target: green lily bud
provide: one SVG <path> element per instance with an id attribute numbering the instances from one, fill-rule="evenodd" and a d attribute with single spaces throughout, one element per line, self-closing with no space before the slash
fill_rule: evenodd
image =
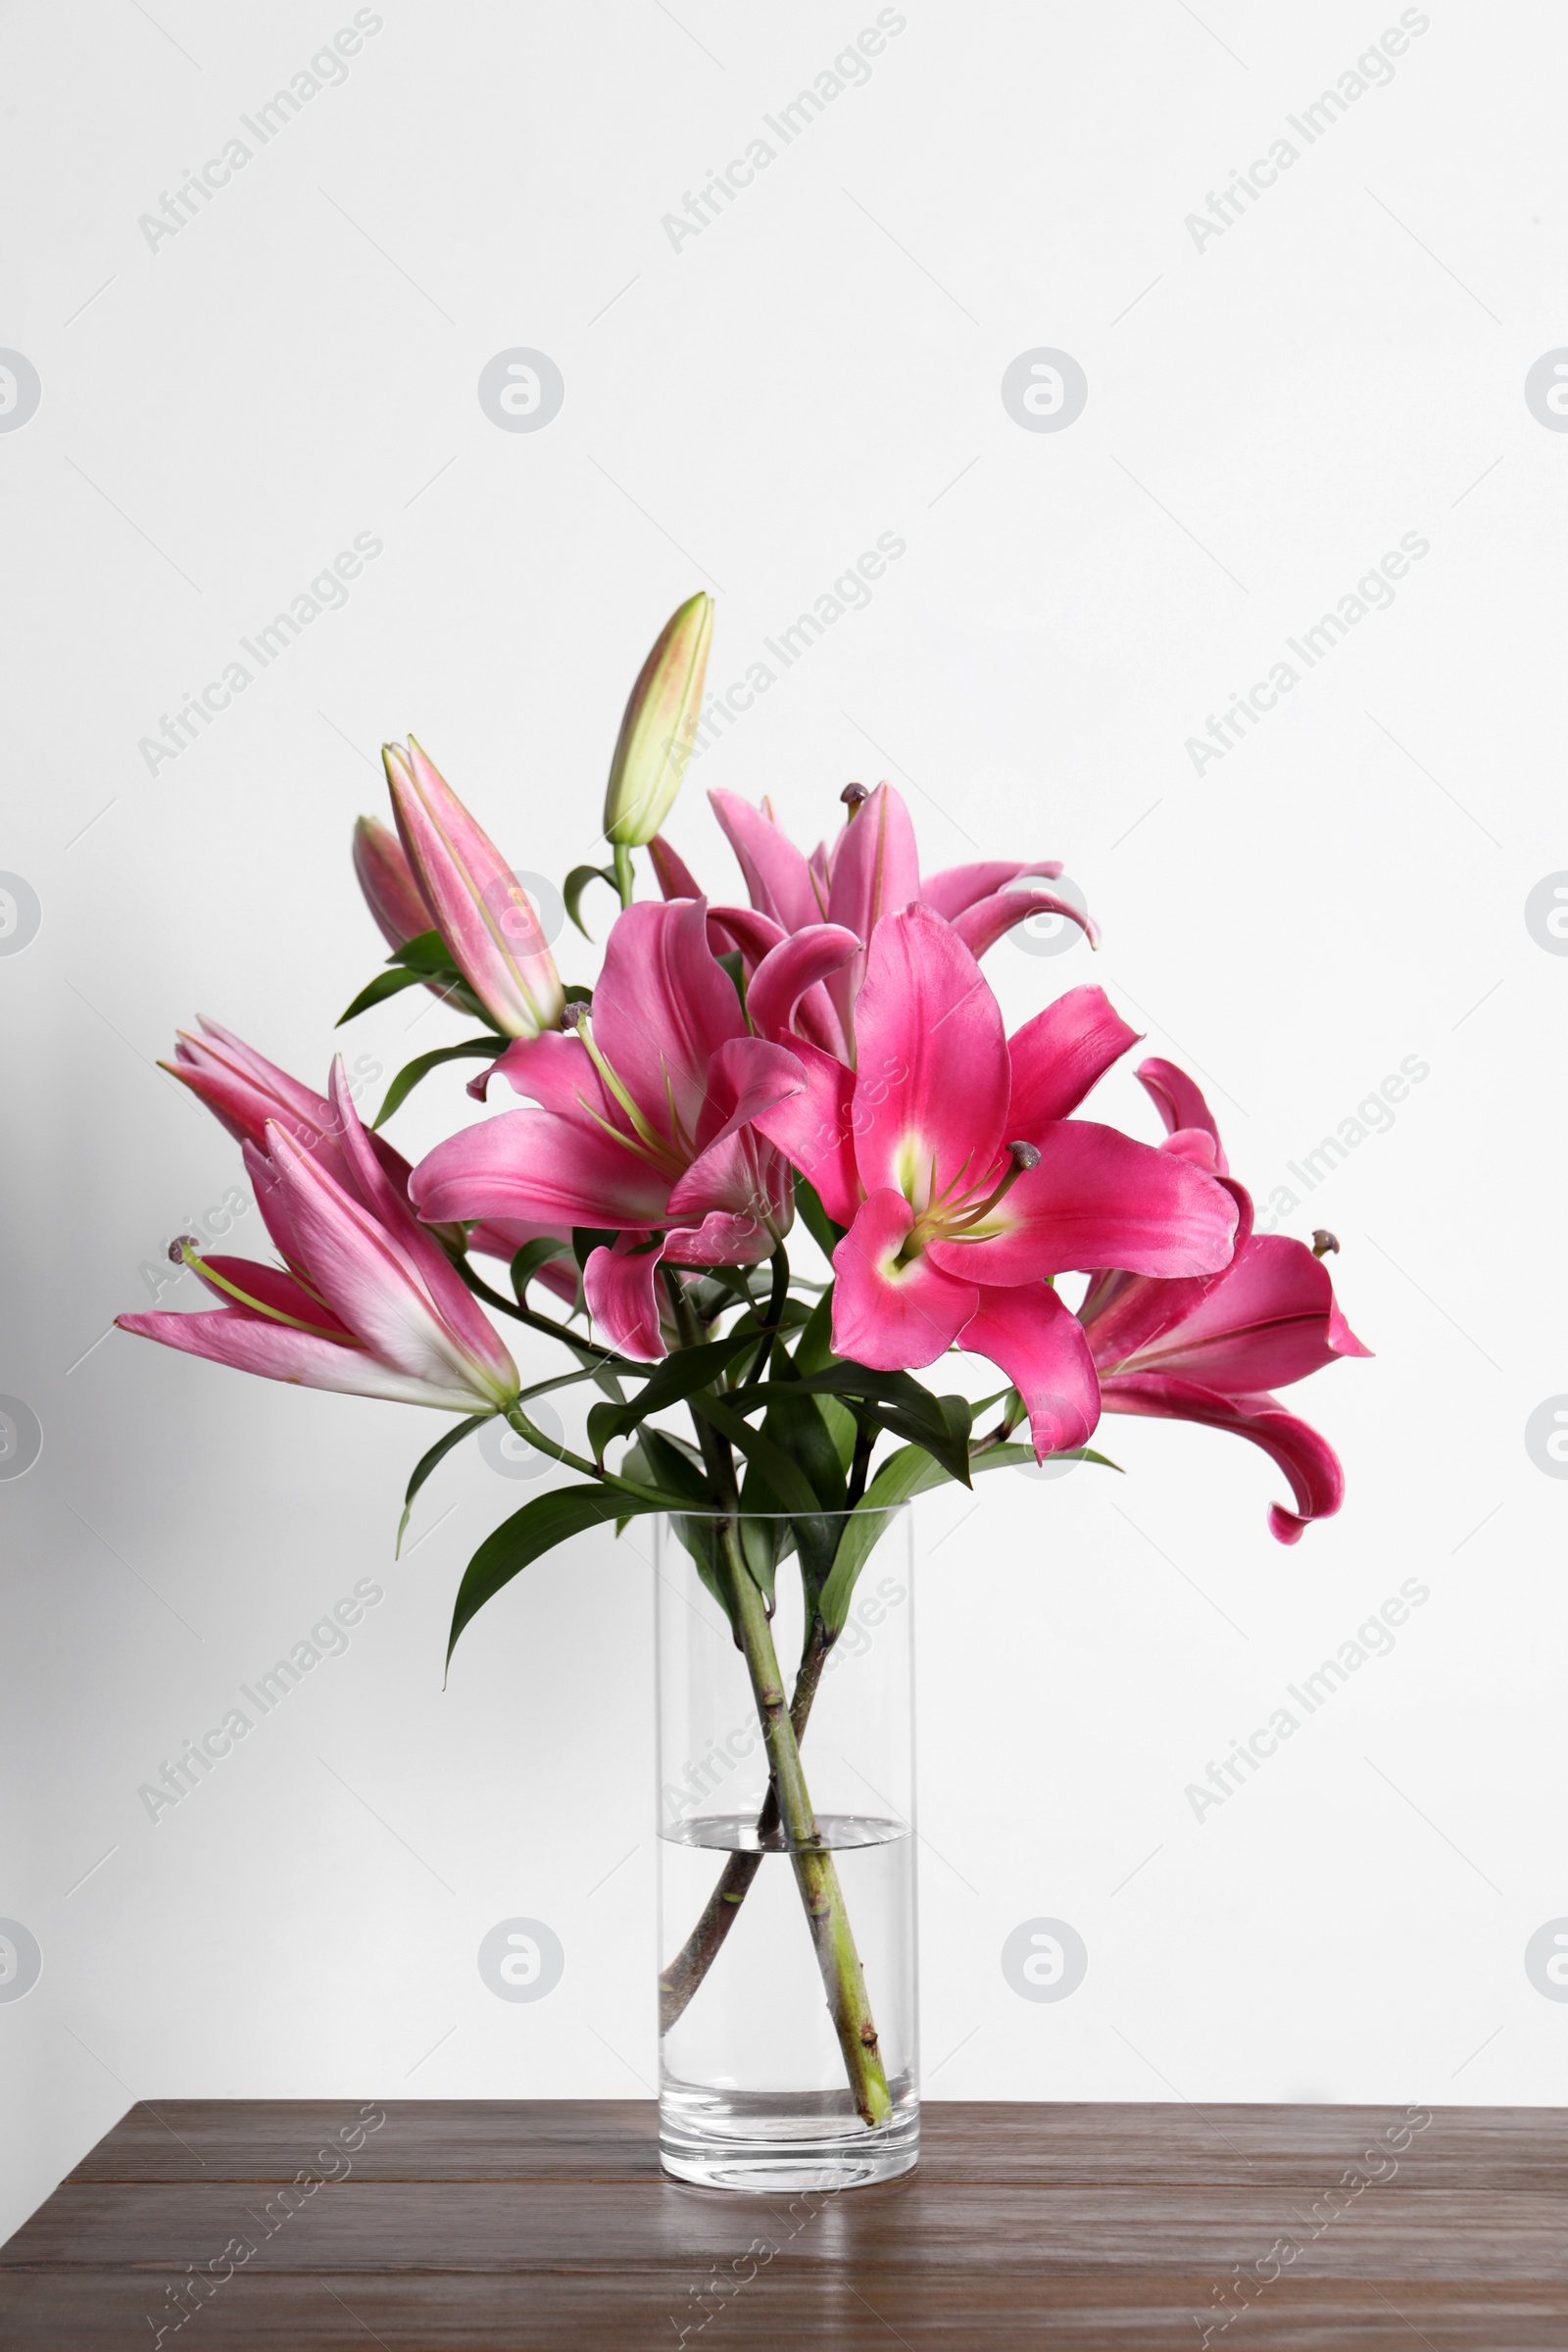
<path id="1" fill-rule="evenodd" d="M 676 610 L 652 648 L 628 699 L 613 756 L 606 797 L 604 830 L 611 844 L 626 849 L 647 845 L 660 830 L 678 792 L 687 765 L 701 710 L 713 613 L 712 597 L 701 591 Z"/>

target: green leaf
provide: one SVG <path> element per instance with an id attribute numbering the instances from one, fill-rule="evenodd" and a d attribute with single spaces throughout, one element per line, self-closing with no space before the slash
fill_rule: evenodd
<path id="1" fill-rule="evenodd" d="M 755 1334 L 731 1336 L 679 1350 L 653 1367 L 638 1396 L 609 1415 L 606 1407 L 594 1406 L 589 1418 L 590 1436 L 608 1445 L 614 1437 L 627 1435 L 654 1412 L 682 1401 L 717 1377 L 734 1355 L 755 1345 Z"/>
<path id="2" fill-rule="evenodd" d="M 388 960 L 391 964 L 406 966 L 426 975 L 461 977 L 453 961 L 451 951 L 438 929 L 430 929 L 409 941 L 393 952 Z"/>
<path id="3" fill-rule="evenodd" d="M 514 1254 L 511 1262 L 510 1276 L 514 1294 L 520 1303 L 523 1299 L 527 1285 L 542 1266 L 558 1255 L 570 1254 L 569 1246 L 555 1237 L 543 1236 L 525 1244 Z"/>
<path id="4" fill-rule="evenodd" d="M 835 1396 L 824 1395 L 817 1397 L 817 1404 L 836 1449 L 841 1466 L 847 1477 L 853 1459 L 858 1428 L 854 1415 Z"/>
<path id="5" fill-rule="evenodd" d="M 455 1604 L 447 1655 L 448 1666 L 459 1638 L 480 1609 L 531 1562 L 576 1535 L 618 1518 L 640 1515 L 665 1506 L 606 1488 L 587 1484 L 553 1490 L 532 1498 L 498 1527 L 475 1551 L 466 1570 Z"/>
<path id="6" fill-rule="evenodd" d="M 753 1431 L 739 1413 L 707 1394 L 694 1394 L 689 1400 L 692 1411 L 727 1438 L 747 1459 L 750 1508 L 789 1513 L 810 1587 L 819 1582 L 831 1555 L 832 1536 L 810 1479 L 783 1446 L 762 1431 Z M 761 1560 L 762 1546 L 748 1540 L 742 1544 L 748 1564 L 760 1589 L 771 1598 L 771 1560 Z"/>
<path id="7" fill-rule="evenodd" d="M 623 1408 L 612 1402 L 593 1404 L 587 1415 L 586 1426 L 590 1451 L 597 1462 L 603 1463 L 607 1446 L 618 1435 L 623 1434 L 619 1428 L 620 1414 Z"/>
<path id="8" fill-rule="evenodd" d="M 379 1130 L 429 1071 L 445 1062 L 461 1057 L 479 1057 L 493 1060 L 506 1050 L 510 1041 L 495 1035 L 467 1040 L 424 1054 L 403 1067 L 392 1082 L 373 1124 Z"/>
<path id="9" fill-rule="evenodd" d="M 834 1222 L 828 1215 L 813 1186 L 803 1176 L 797 1172 L 794 1179 L 795 1201 L 803 1222 L 826 1257 L 831 1261 L 834 1250 L 847 1230 Z"/>
<path id="10" fill-rule="evenodd" d="M 829 1285 L 812 1309 L 794 1354 L 793 1361 L 802 1375 L 822 1371 L 834 1362 L 831 1347 L 833 1286 Z"/>
<path id="11" fill-rule="evenodd" d="M 824 1414 L 824 1401 L 842 1412 L 836 1401 L 804 1395 L 796 1398 L 780 1399 L 765 1416 L 761 1428 L 806 1474 L 825 1513 L 841 1514 L 846 1506 L 848 1457 L 842 1455 Z M 814 1609 L 817 1591 L 831 1569 L 837 1537 L 832 1519 L 794 1521 L 808 1609 Z M 854 1437 L 853 1417 L 844 1414 L 849 1423 L 852 1453 Z"/>
<path id="12" fill-rule="evenodd" d="M 734 1602 L 729 1577 L 723 1564 L 713 1511 L 713 1500 L 701 1456 L 685 1440 L 648 1426 L 641 1431 L 638 1442 L 654 1475 L 654 1481 L 662 1490 L 685 1494 L 692 1508 L 687 1515 L 671 1509 L 671 1527 L 692 1558 L 703 1583 L 723 1609 L 733 1628 Z"/>
<path id="13" fill-rule="evenodd" d="M 581 918 L 580 909 L 581 894 L 590 882 L 596 879 L 604 881 L 613 889 L 617 888 L 615 875 L 612 868 L 601 868 L 587 863 L 573 868 L 568 874 L 564 885 L 563 896 L 566 911 L 572 921 L 586 939 L 593 939 Z"/>
<path id="14" fill-rule="evenodd" d="M 427 976 L 415 969 L 397 968 L 379 973 L 352 1002 L 334 1026 L 342 1026 L 375 1004 L 412 986 L 424 985 Z"/>
<path id="15" fill-rule="evenodd" d="M 616 1231 L 612 1229 L 597 1229 L 573 1227 L 572 1232 L 572 1249 L 580 1271 L 584 1268 L 588 1257 L 596 1248 L 612 1246 L 617 1237 Z"/>
<path id="16" fill-rule="evenodd" d="M 950 1474 L 921 1446 L 908 1446 L 883 1462 L 843 1531 L 831 1574 L 823 1587 L 817 1608 L 829 1633 L 836 1636 L 846 1623 L 855 1586 L 867 1557 L 889 1525 L 889 1513 L 898 1506 L 948 1482 Z M 977 1455 L 969 1466 L 973 1472 L 1030 1465 L 1035 1459 L 1032 1445 L 1003 1445 Z M 1095 1461 L 1110 1468 L 1118 1466 L 1086 1446 L 1052 1458 Z"/>
<path id="17" fill-rule="evenodd" d="M 735 988 L 743 1013 L 746 1005 L 747 987 L 744 960 L 739 951 L 731 951 L 714 958 L 726 972 Z"/>
<path id="18" fill-rule="evenodd" d="M 493 1416 L 487 1413 L 465 1419 L 447 1433 L 422 1456 L 413 1472 L 406 1491 L 405 1501 L 396 1536 L 394 1557 L 400 1556 L 402 1540 L 407 1528 L 413 1503 L 423 1485 L 447 1453 Z"/>
<path id="19" fill-rule="evenodd" d="M 760 1471 L 776 1495 L 781 1507 L 790 1514 L 819 1515 L 821 1506 L 805 1472 L 770 1439 L 751 1428 L 738 1412 L 710 1395 L 694 1394 L 689 1398 L 692 1411 L 727 1438 Z"/>
<path id="20" fill-rule="evenodd" d="M 639 1440 L 634 1440 L 622 1458 L 620 1469 L 622 1476 L 642 1484 L 651 1485 L 656 1483 L 651 1465 Z M 633 1513 L 627 1511 L 616 1514 L 615 1531 L 617 1539 L 623 1535 Z"/>

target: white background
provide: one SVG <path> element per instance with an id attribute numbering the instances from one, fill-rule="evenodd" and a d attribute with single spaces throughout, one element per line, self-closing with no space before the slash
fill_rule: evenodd
<path id="1" fill-rule="evenodd" d="M 675 249 L 662 221 L 876 19 L 871 5 L 381 6 L 382 29 L 191 223 L 151 250 L 137 221 L 351 20 L 348 6 L 98 2 L 5 12 L 3 342 L 39 370 L 39 412 L 0 444 L 8 724 L 3 864 L 38 893 L 39 934 L 0 965 L 8 1077 L 0 1386 L 42 1421 L 42 1458 L 0 1492 L 6 1597 L 0 1909 L 38 1937 L 42 1978 L 0 2015 L 5 2230 L 140 2096 L 641 2095 L 654 2077 L 649 1545 L 590 1541 L 530 1570 L 473 1629 L 443 1696 L 440 1652 L 461 1565 L 521 1490 L 466 1449 L 426 1491 L 403 1564 L 389 1559 L 402 1479 L 434 1431 L 412 1411 L 248 1382 L 108 1330 L 149 1298 L 143 1271 L 239 1177 L 236 1149 L 155 1064 L 199 1008 L 319 1083 L 337 1012 L 382 954 L 349 872 L 351 820 L 381 804 L 377 743 L 413 728 L 518 866 L 556 873 L 594 854 L 604 774 L 626 687 L 667 611 L 700 584 L 719 598 L 711 682 L 724 686 L 885 531 L 908 551 L 693 771 L 670 833 L 720 896 L 736 883 L 702 789 L 764 792 L 807 841 L 834 823 L 844 781 L 889 775 L 910 801 L 927 859 L 1062 856 L 1104 924 L 1103 954 L 989 959 L 1010 1018 L 1093 975 L 1160 1051 L 1196 1065 L 1259 1201 L 1407 1055 L 1431 1074 L 1283 1226 L 1336 1229 L 1344 1308 L 1375 1353 L 1293 1393 L 1345 1457 L 1347 1509 L 1286 1551 L 1264 1524 L 1283 1481 L 1250 1447 L 1187 1427 L 1106 1422 L 1124 1477 L 1004 1478 L 925 1506 L 921 1663 L 925 2047 L 932 2096 L 1535 2102 L 1568 2097 L 1567 2016 L 1526 1979 L 1525 1940 L 1568 1906 L 1562 1790 L 1562 1486 L 1526 1455 L 1526 1416 L 1565 1389 L 1563 961 L 1526 931 L 1526 895 L 1567 862 L 1559 738 L 1566 441 L 1526 408 L 1526 369 L 1567 339 L 1559 11 L 1434 4 L 1396 71 L 1309 148 L 1285 126 L 1399 17 L 1369 0 L 1285 13 L 1240 1 L 903 7 L 904 30 L 718 220 Z M 367 1575 L 385 1601 L 180 1807 L 149 1823 L 136 1788 Z M 385 552 L 196 743 L 150 774 L 137 745 L 362 531 Z M 1186 743 L 1407 532 L 1431 552 L 1240 747 L 1197 775 Z M 1431 1598 L 1251 1782 L 1200 1821 L 1184 1791 L 1411 1576 Z M 501 2003 L 476 1973 L 480 1936 L 513 1913 L 548 1921 L 567 1962 L 547 2001 Z M 1070 1920 L 1091 1959 L 1070 2001 L 1025 2004 L 1000 1972 L 1005 1935 L 1037 1914 Z M 550 353 L 567 391 L 547 430 L 500 432 L 475 398 L 480 368 L 514 345 Z M 999 397 L 1007 363 L 1039 345 L 1071 352 L 1091 390 L 1070 429 L 1024 432 Z M 1226 233 L 1197 245 L 1185 218 L 1283 134 L 1301 157 Z M 351 1034 L 381 1073 L 455 1030 L 401 997 Z M 393 1128 L 412 1156 L 468 1114 L 460 1072 L 433 1080 Z M 1147 1136 L 1153 1116 L 1121 1075 L 1096 1101 Z M 254 1211 L 228 1246 L 263 1252 Z"/>

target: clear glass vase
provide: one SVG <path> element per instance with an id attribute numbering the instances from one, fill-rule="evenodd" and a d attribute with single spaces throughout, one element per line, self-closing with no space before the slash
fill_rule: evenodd
<path id="1" fill-rule="evenodd" d="M 794 1521 L 689 1514 L 657 1522 L 658 1845 L 660 1858 L 661 2152 L 665 2170 L 687 2181 L 739 2189 L 835 2190 L 910 2171 L 919 2153 L 912 1664 L 913 1577 L 910 1513 L 827 1514 L 806 1530 L 817 1572 L 872 1536 L 836 1638 L 824 1640 L 820 1616 L 808 1616 Z M 749 1622 L 734 1623 L 732 1546 L 737 1541 L 775 1574 L 773 1613 L 752 1592 Z"/>

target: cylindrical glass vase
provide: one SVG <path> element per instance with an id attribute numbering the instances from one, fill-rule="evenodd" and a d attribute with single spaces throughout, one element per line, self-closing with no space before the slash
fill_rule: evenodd
<path id="1" fill-rule="evenodd" d="M 805 1574 L 794 1521 L 752 1518 L 730 1529 L 718 1516 L 674 1515 L 657 1522 L 658 1845 L 660 1859 L 661 2155 L 666 2172 L 703 2185 L 757 2190 L 836 2190 L 910 2171 L 919 2153 L 912 1654 L 913 1586 L 910 1513 L 828 1514 L 808 1524 Z M 736 1540 L 775 1578 L 770 1621 L 759 1601 L 738 1625 L 731 1584 Z M 829 1642 L 805 1596 L 807 1573 L 843 1626 Z M 827 1562 L 839 1566 L 839 1591 L 821 1581 Z M 858 1567 L 846 1606 L 840 1598 L 850 1566 Z"/>

